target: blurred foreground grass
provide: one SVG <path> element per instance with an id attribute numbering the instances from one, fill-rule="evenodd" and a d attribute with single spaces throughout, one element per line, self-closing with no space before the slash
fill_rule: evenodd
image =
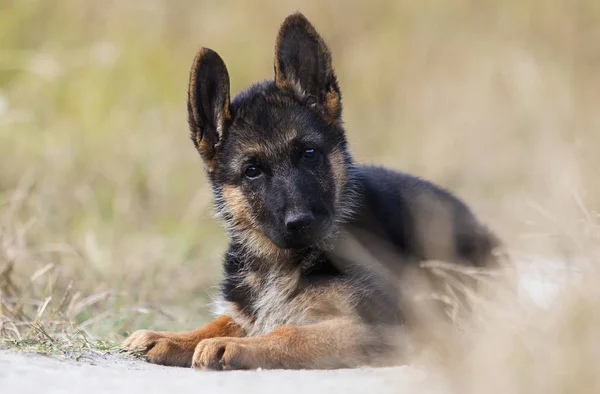
<path id="1" fill-rule="evenodd" d="M 74 326 L 91 336 L 118 340 L 136 328 L 183 329 L 194 327 L 208 319 L 208 305 L 217 281 L 226 238 L 211 214 L 211 198 L 199 159 L 188 139 L 185 105 L 188 70 L 199 45 L 217 49 L 228 65 L 234 92 L 272 75 L 272 49 L 279 24 L 291 11 L 300 10 L 314 23 L 330 45 L 343 90 L 347 131 L 357 160 L 391 166 L 433 180 L 455 191 L 501 234 L 520 263 L 554 258 L 574 265 L 583 260 L 597 263 L 600 156 L 600 2 L 595 0 L 415 1 L 243 2 L 140 0 L 126 1 L 0 0 L 0 293 L 0 335 L 13 341 L 28 336 L 34 323 L 53 333 L 73 333 Z"/>

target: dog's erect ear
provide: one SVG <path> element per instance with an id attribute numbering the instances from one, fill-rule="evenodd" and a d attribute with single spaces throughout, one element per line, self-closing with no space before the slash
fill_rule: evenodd
<path id="1" fill-rule="evenodd" d="M 286 18 L 280 28 L 275 47 L 275 83 L 280 87 L 295 89 L 309 102 L 316 101 L 323 109 L 327 119 L 331 122 L 337 122 L 341 116 L 341 94 L 332 64 L 331 55 L 328 47 L 312 25 L 301 13 L 294 13 Z"/>
<path id="2" fill-rule="evenodd" d="M 224 137 L 231 117 L 230 112 L 230 87 L 229 76 L 225 64 L 219 55 L 211 49 L 201 48 L 195 58 L 190 75 L 188 95 L 188 118 L 192 141 L 207 164 L 209 170 L 214 170 L 213 160 L 217 143 Z"/>

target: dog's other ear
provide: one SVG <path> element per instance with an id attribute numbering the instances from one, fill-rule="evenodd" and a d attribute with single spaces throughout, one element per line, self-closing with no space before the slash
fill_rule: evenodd
<path id="1" fill-rule="evenodd" d="M 328 47 L 312 25 L 301 13 L 294 13 L 286 18 L 280 28 L 275 47 L 275 81 L 278 87 L 295 89 L 309 102 L 316 102 L 321 106 L 328 121 L 334 123 L 340 120 L 342 107 L 341 102 L 341 94 L 332 64 L 331 55 Z"/>
<path id="2" fill-rule="evenodd" d="M 210 171 L 214 170 L 213 160 L 217 145 L 226 132 L 231 117 L 230 112 L 230 87 L 229 76 L 225 64 L 219 55 L 211 49 L 201 48 L 195 58 L 190 75 L 188 95 L 188 120 L 191 133 L 191 138 Z"/>

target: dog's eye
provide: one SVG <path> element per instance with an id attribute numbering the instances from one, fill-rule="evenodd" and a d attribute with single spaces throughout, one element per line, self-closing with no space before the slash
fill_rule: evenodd
<path id="1" fill-rule="evenodd" d="M 316 150 L 313 148 L 307 148 L 303 150 L 302 157 L 305 159 L 314 159 L 316 156 Z"/>
<path id="2" fill-rule="evenodd" d="M 305 99 L 306 104 L 310 106 L 312 106 L 316 104 L 317 103 L 317 99 L 316 97 L 312 95 L 308 95 Z"/>
<path id="3" fill-rule="evenodd" d="M 247 178 L 252 179 L 257 178 L 260 174 L 261 176 L 261 171 L 258 167 L 254 166 L 250 166 L 245 169 L 244 174 Z"/>

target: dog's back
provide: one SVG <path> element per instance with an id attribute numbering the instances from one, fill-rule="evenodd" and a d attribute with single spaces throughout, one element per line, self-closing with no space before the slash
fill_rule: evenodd
<path id="1" fill-rule="evenodd" d="M 354 286 L 358 289 L 369 289 L 368 300 L 362 310 L 363 318 L 383 324 L 394 323 L 410 323 L 409 319 L 420 312 L 443 314 L 456 314 L 457 303 L 464 313 L 468 310 L 468 301 L 464 297 L 469 290 L 475 290 L 478 285 L 474 270 L 480 273 L 492 272 L 498 268 L 501 260 L 498 256 L 500 241 L 473 213 L 461 200 L 448 191 L 430 182 L 408 174 L 380 167 L 370 166 L 359 166 L 355 169 L 356 195 L 357 202 L 352 220 L 348 221 L 336 242 L 336 248 L 329 254 L 337 266 L 350 267 L 349 271 L 354 272 L 357 266 L 360 274 L 354 276 Z M 423 296 L 454 303 L 450 305 L 421 302 L 417 305 L 412 301 Z M 431 309 L 427 311 L 416 311 L 418 307 Z M 446 292 L 452 285 L 452 295 Z M 427 266 L 427 262 L 433 263 L 433 267 Z M 461 266 L 467 269 L 452 269 Z"/>
<path id="2" fill-rule="evenodd" d="M 496 260 L 489 258 L 493 249 L 499 246 L 495 236 L 481 223 L 464 203 L 450 192 L 425 180 L 403 173 L 381 167 L 361 166 L 357 170 L 357 181 L 360 192 L 360 204 L 349 226 L 367 238 L 375 238 L 383 245 L 388 244 L 398 254 L 402 256 L 402 261 L 414 261 L 437 260 L 481 267 L 488 266 Z"/>

